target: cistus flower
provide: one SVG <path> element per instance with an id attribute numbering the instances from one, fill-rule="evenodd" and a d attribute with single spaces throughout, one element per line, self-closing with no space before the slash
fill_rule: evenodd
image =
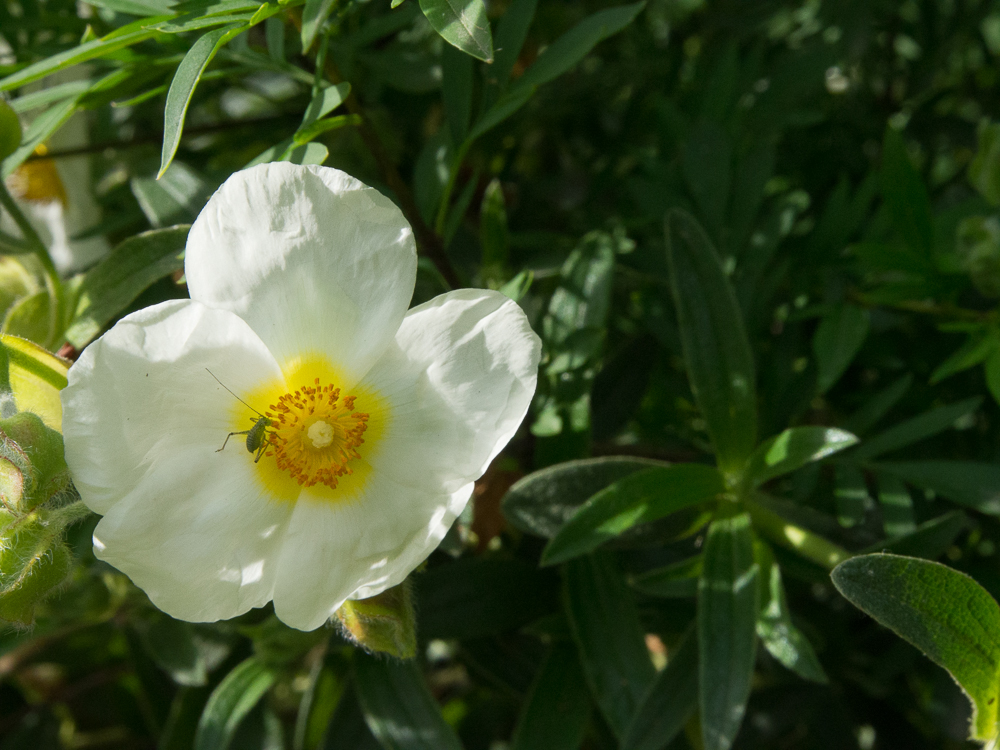
<path id="1" fill-rule="evenodd" d="M 500 293 L 475 289 L 452 291 L 407 311 L 415 283 L 416 257 L 412 231 L 399 210 L 377 191 L 334 169 L 271 163 L 236 173 L 213 196 L 189 232 L 184 263 L 191 300 L 168 301 L 129 315 L 87 349 L 71 369 L 62 396 L 66 459 L 84 502 L 103 517 L 94 531 L 95 554 L 128 575 L 164 612 L 192 622 L 230 618 L 272 600 L 279 619 L 301 630 L 315 629 L 329 619 L 345 600 L 371 597 L 401 582 L 437 545 L 470 497 L 474 482 L 517 430 L 535 389 L 540 344 L 519 307 Z M 232 438 L 220 452 L 227 434 L 256 429 L 257 433 Z"/>

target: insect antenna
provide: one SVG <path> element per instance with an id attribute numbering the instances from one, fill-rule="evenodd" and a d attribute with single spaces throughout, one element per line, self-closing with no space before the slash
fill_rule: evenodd
<path id="1" fill-rule="evenodd" d="M 266 416 L 248 404 L 230 389 L 206 367 L 206 370 L 219 384 L 239 401 L 253 411 L 262 417 Z"/>

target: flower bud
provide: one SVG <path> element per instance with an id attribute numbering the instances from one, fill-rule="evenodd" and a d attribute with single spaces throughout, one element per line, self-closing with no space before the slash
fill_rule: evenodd
<path id="1" fill-rule="evenodd" d="M 0 98 L 0 161 L 5 159 L 17 150 L 21 143 L 22 133 L 19 118 L 12 108 Z"/>
<path id="2" fill-rule="evenodd" d="M 21 474 L 20 500 L 17 506 L 8 508 L 13 511 L 27 512 L 66 489 L 69 483 L 69 474 L 65 461 L 62 436 L 58 432 L 47 427 L 35 413 L 22 412 L 6 419 L 0 419 L 0 457 L 11 463 Z M 0 495 L 4 486 L 0 483 Z"/>
<path id="3" fill-rule="evenodd" d="M 56 531 L 36 514 L 31 515 L 7 526 L 0 535 L 0 619 L 25 625 L 32 624 L 36 605 L 65 580 L 70 571 L 72 557 L 66 545 L 60 540 L 61 528 Z"/>
<path id="4" fill-rule="evenodd" d="M 358 645 L 369 651 L 386 653 L 401 659 L 413 658 L 416 653 L 415 621 L 409 580 L 368 599 L 346 601 L 335 613 L 347 635 Z"/>

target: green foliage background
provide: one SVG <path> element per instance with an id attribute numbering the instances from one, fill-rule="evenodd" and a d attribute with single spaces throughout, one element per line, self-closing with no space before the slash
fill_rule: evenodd
<path id="1" fill-rule="evenodd" d="M 0 229 L 1 386 L 46 420 L 46 401 L 64 382 L 64 366 L 13 335 L 71 357 L 130 310 L 186 294 L 182 272 L 186 229 L 217 185 L 248 164 L 280 159 L 339 167 L 391 196 L 413 224 L 421 257 L 414 305 L 456 286 L 497 287 L 520 303 L 545 344 L 538 394 L 523 428 L 479 484 L 471 507 L 413 580 L 419 658 L 406 662 L 364 653 L 333 627 L 306 634 L 284 627 L 267 608 L 223 624 L 174 622 L 89 549 L 95 517 L 78 518 L 63 469 L 23 446 L 59 438 L 38 423 L 11 423 L 1 402 L 0 617 L 17 623 L 0 632 L 0 750 L 27 748 L 555 750 L 782 748 L 963 748 L 995 736 L 1000 673 L 1000 524 L 1000 124 L 1000 3 L 983 0 L 655 0 L 624 6 L 597 0 L 250 0 L 0 0 L 0 90 L 26 129 L 14 150 L 10 118 L 0 118 L 2 172 L 15 198 L 72 161 L 85 177 L 62 180 L 69 206 L 87 193 L 101 209 L 68 229 L 75 241 L 105 237 L 112 254 L 57 272 L 8 201 Z"/>

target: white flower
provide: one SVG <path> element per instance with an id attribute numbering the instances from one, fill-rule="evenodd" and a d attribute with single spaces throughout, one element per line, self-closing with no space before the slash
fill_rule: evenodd
<path id="1" fill-rule="evenodd" d="M 334 169 L 269 163 L 235 174 L 217 192 L 193 225 L 187 244 L 185 270 L 192 300 L 166 302 L 127 316 L 84 352 L 72 369 L 62 398 L 66 457 L 84 502 L 103 517 L 94 533 L 95 554 L 129 575 L 163 611 L 184 620 L 207 621 L 232 617 L 273 600 L 276 613 L 285 623 L 305 631 L 322 625 L 346 599 L 368 598 L 400 582 L 435 548 L 470 497 L 473 483 L 517 430 L 534 392 L 541 344 L 518 306 L 497 292 L 467 289 L 448 293 L 407 311 L 415 281 L 416 257 L 411 230 L 399 210 L 377 191 Z M 254 409 L 269 416 L 269 445 L 258 463 L 237 437 L 218 453 L 228 433 L 251 428 L 260 417 L 219 385 L 212 375 Z"/>

